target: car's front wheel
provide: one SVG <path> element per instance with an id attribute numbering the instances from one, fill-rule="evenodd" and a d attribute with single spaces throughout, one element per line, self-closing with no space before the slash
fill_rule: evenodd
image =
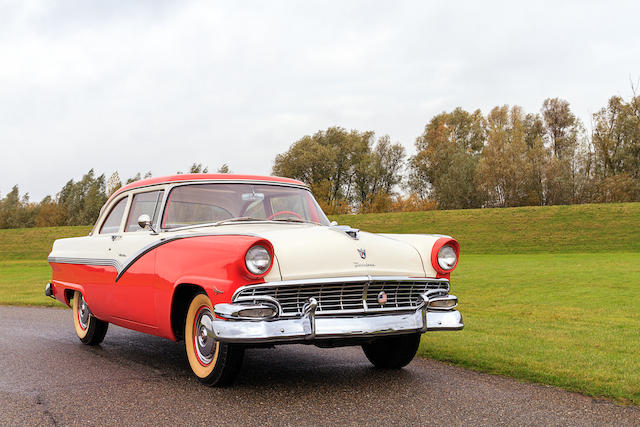
<path id="1" fill-rule="evenodd" d="M 88 345 L 96 345 L 102 342 L 108 330 L 108 323 L 97 319 L 91 312 L 83 296 L 79 291 L 75 291 L 72 304 L 73 310 L 75 331 L 81 342 Z"/>
<path id="2" fill-rule="evenodd" d="M 228 344 L 217 341 L 211 333 L 214 316 L 211 301 L 205 293 L 199 293 L 194 296 L 187 310 L 185 325 L 185 344 L 188 361 L 193 372 L 201 383 L 210 386 L 222 386 L 230 384 L 239 372 L 244 354 L 244 348 L 238 345 Z"/>
<path id="3" fill-rule="evenodd" d="M 420 341 L 421 334 L 416 334 L 392 336 L 377 339 L 371 343 L 362 345 L 363 350 L 367 358 L 375 367 L 385 369 L 399 369 L 409 364 L 417 352 Z"/>

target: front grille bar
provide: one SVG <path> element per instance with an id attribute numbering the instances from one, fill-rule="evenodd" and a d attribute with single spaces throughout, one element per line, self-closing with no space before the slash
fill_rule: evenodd
<path id="1" fill-rule="evenodd" d="M 312 297 L 318 301 L 316 315 L 343 315 L 383 313 L 416 310 L 422 302 L 420 295 L 426 292 L 440 292 L 447 295 L 449 288 L 448 279 L 418 278 L 391 276 L 358 276 L 356 277 L 328 278 L 274 282 L 270 282 L 242 287 L 235 292 L 232 301 L 239 302 L 257 303 L 266 301 L 277 302 L 280 317 L 300 317 L 303 313 L 304 306 Z M 378 295 L 385 291 L 388 301 L 384 304 L 379 304 Z"/>

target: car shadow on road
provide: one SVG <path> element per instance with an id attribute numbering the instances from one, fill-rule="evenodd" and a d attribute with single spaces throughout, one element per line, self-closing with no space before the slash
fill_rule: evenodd
<path id="1" fill-rule="evenodd" d="M 241 372 L 235 382 L 234 387 L 258 387 L 279 385 L 288 387 L 298 385 L 302 386 L 331 384 L 335 386 L 348 386 L 371 381 L 412 382 L 414 375 L 408 370 L 376 370 L 368 361 L 359 347 L 348 347 L 328 349 L 299 344 L 278 346 L 270 348 L 250 348 L 246 350 Z M 183 342 L 173 342 L 169 340 L 115 327 L 107 336 L 103 344 L 86 350 L 90 353 L 106 358 L 115 363 L 127 365 L 144 371 L 153 376 L 169 377 L 196 382 L 188 365 Z"/>

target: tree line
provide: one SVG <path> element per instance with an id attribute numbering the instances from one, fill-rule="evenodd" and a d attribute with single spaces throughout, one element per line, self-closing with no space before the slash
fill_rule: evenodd
<path id="1" fill-rule="evenodd" d="M 275 157 L 272 174 L 301 180 L 309 185 L 321 206 L 328 214 L 429 210 L 608 202 L 640 201 L 640 98 L 635 92 L 629 101 L 617 96 L 610 97 L 606 106 L 593 114 L 590 133 L 572 111 L 568 102 L 558 98 L 545 99 L 538 113 L 526 113 L 521 106 L 496 106 L 485 115 L 479 110 L 469 111 L 459 108 L 433 116 L 415 142 L 416 154 L 408 157 L 404 146 L 393 142 L 388 135 L 377 137 L 373 131 L 346 130 L 340 127 L 331 127 L 295 141 L 287 151 Z M 69 180 L 55 197 L 48 196 L 36 203 L 30 201 L 28 194 L 21 195 L 17 185 L 0 200 L 0 228 L 70 225 L 86 225 L 94 223 L 107 197 L 123 185 L 117 171 L 108 178 L 91 170 L 78 181 Z M 187 173 L 207 173 L 209 168 L 195 162 Z M 151 176 L 148 172 L 127 179 L 124 184 Z M 217 170 L 221 173 L 230 173 L 228 165 L 224 164 Z"/>
<path id="2" fill-rule="evenodd" d="M 48 227 L 54 226 L 89 225 L 94 224 L 102 207 L 110 195 L 120 188 L 123 184 L 117 171 L 108 178 L 103 174 L 97 176 L 92 168 L 79 181 L 69 180 L 58 193 L 55 197 L 47 196 L 39 202 L 32 202 L 28 194 L 20 195 L 19 187 L 15 185 L 0 201 L 0 228 Z M 209 168 L 199 163 L 193 163 L 186 173 L 207 173 Z M 143 179 L 151 177 L 151 172 L 137 174 L 125 180 L 124 185 Z M 228 165 L 224 163 L 216 172 L 220 173 L 230 173 Z M 184 173 L 178 170 L 178 174 Z"/>
<path id="3" fill-rule="evenodd" d="M 611 97 L 606 105 L 593 115 L 592 130 L 589 134 L 566 100 L 551 98 L 544 100 L 539 113 L 526 113 L 521 106 L 495 106 L 486 116 L 479 110 L 470 112 L 460 108 L 438 114 L 430 119 L 415 142 L 416 154 L 407 158 L 403 145 L 391 143 L 389 135 L 377 138 L 374 133 L 333 127 L 302 138 L 274 159 L 273 174 L 298 179 L 310 185 L 322 206 L 328 213 L 383 212 L 434 209 L 453 209 L 634 201 L 640 201 L 640 97 L 635 95 L 628 101 L 618 96 Z"/>

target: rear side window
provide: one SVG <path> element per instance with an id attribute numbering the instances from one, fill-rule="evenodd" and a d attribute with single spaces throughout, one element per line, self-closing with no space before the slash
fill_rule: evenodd
<path id="1" fill-rule="evenodd" d="M 127 197 L 124 197 L 115 205 L 103 223 L 101 228 L 99 234 L 105 234 L 114 233 L 118 232 L 121 224 L 125 209 L 127 200 Z"/>
<path id="2" fill-rule="evenodd" d="M 135 194 L 132 201 L 130 212 L 125 230 L 126 232 L 139 231 L 143 230 L 138 224 L 138 219 L 140 215 L 147 214 L 151 219 L 153 225 L 157 224 L 163 195 L 164 191 L 152 191 L 148 192 Z"/>

